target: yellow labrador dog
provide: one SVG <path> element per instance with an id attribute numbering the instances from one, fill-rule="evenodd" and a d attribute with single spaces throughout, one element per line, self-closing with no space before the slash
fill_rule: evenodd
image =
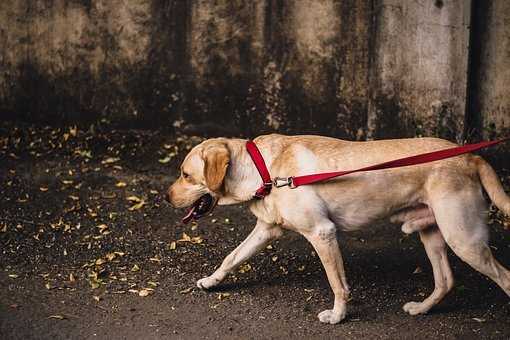
<path id="1" fill-rule="evenodd" d="M 318 184 L 303 186 L 294 189 L 287 187 L 275 188 L 262 200 L 253 199 L 253 194 L 262 184 L 261 178 L 246 149 L 246 140 L 218 138 L 206 140 L 191 150 L 182 163 L 180 177 L 168 188 L 167 199 L 175 207 L 192 207 L 190 211 L 206 214 L 215 204 L 226 205 L 250 201 L 250 209 L 257 218 L 256 227 L 243 242 L 225 258 L 222 264 L 213 274 L 198 281 L 196 286 L 206 289 L 216 286 L 234 269 L 281 235 L 284 229 L 300 233 L 313 245 L 321 260 L 334 295 L 334 308 L 318 313 L 320 322 L 335 324 L 345 318 L 349 288 L 336 235 L 337 230 L 350 231 L 368 227 L 376 222 L 387 220 L 402 224 L 402 231 L 406 233 L 419 232 L 433 269 L 435 288 L 431 295 L 421 302 L 407 302 L 402 309 L 412 315 L 428 312 L 452 289 L 454 281 L 447 257 L 447 244 L 464 261 L 496 282 L 510 296 L 510 271 L 495 260 L 488 245 L 488 229 L 486 224 L 487 206 L 482 193 L 482 186 L 494 204 L 506 214 L 510 214 L 510 199 L 505 193 L 495 172 L 481 157 L 469 154 L 431 163 L 350 175 Z M 354 169 L 408 156 L 454 147 L 453 143 L 438 138 L 424 138 L 353 142 L 318 136 L 288 136 L 272 134 L 258 137 L 254 140 L 262 155 L 272 176 L 288 177 L 329 171 Z"/>

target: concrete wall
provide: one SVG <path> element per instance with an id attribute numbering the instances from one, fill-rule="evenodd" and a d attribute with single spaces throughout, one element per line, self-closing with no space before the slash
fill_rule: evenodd
<path id="1" fill-rule="evenodd" d="M 470 0 L 253 0 L 2 0 L 0 6 L 0 113 L 4 117 L 59 121 L 94 120 L 101 117 L 134 125 L 179 126 L 197 133 L 254 135 L 270 131 L 297 133 L 320 133 L 355 139 L 426 135 L 435 135 L 461 140 L 470 128 L 465 123 L 490 128 L 493 134 L 502 134 L 509 125 L 509 98 L 505 85 L 510 77 L 508 53 L 510 34 L 506 21 L 510 15 L 510 5 L 504 0 L 486 2 L 474 0 L 479 40 L 470 41 Z M 469 44 L 483 43 L 484 54 L 468 58 Z M 480 118 L 472 113 L 474 107 L 479 108 Z M 475 66 L 468 78 L 468 63 Z"/>
<path id="2" fill-rule="evenodd" d="M 473 47 L 472 51 L 471 84 L 470 88 L 472 92 L 468 103 L 470 107 L 468 113 L 473 122 L 471 133 L 479 135 L 484 138 L 493 138 L 499 135 L 510 136 L 510 130 L 510 7 L 510 1 L 478 1 L 474 8 L 474 20 L 476 24 L 472 41 Z"/>
<path id="3" fill-rule="evenodd" d="M 369 127 L 371 133 L 378 137 L 397 135 L 401 130 L 412 134 L 425 135 L 431 134 L 461 140 L 464 127 L 465 100 L 466 95 L 470 8 L 470 1 L 459 0 L 441 1 L 410 1 L 388 0 L 381 1 L 377 17 L 376 48 L 374 53 L 373 102 L 370 111 Z"/>

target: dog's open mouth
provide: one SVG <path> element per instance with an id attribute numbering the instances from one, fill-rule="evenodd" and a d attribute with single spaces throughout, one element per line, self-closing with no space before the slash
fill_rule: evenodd
<path id="1" fill-rule="evenodd" d="M 209 194 L 205 194 L 192 204 L 187 213 L 182 219 L 182 222 L 186 224 L 192 220 L 196 220 L 202 217 L 214 209 L 218 200 L 214 198 Z"/>

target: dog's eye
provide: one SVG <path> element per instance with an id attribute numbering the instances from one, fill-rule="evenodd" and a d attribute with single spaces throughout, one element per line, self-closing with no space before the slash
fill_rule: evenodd
<path id="1" fill-rule="evenodd" d="M 188 173 L 184 172 L 183 171 L 182 175 L 184 179 L 188 179 L 190 176 Z"/>

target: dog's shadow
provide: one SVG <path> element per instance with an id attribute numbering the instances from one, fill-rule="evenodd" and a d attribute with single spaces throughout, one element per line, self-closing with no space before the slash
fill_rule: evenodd
<path id="1" fill-rule="evenodd" d="M 297 275 L 288 275 L 284 277 L 275 277 L 267 278 L 251 279 L 233 282 L 222 283 L 214 287 L 206 290 L 209 292 L 237 292 L 256 289 L 257 288 L 265 288 L 279 286 L 279 287 L 288 286 L 288 283 L 293 281 L 295 278 L 296 280 L 300 277 Z M 321 278 L 317 274 L 317 282 L 320 282 Z"/>
<path id="2" fill-rule="evenodd" d="M 241 291 L 263 285 L 269 285 L 269 282 L 262 282 L 254 280 L 249 280 L 251 281 L 237 282 L 227 283 L 223 283 L 211 288 L 207 289 L 208 292 L 232 292 Z"/>

